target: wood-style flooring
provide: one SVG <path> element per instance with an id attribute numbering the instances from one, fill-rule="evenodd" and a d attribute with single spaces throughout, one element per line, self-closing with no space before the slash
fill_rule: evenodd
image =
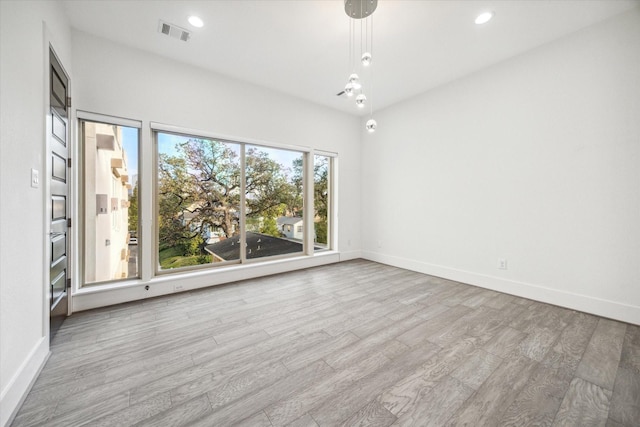
<path id="1" fill-rule="evenodd" d="M 13 426 L 276 426 L 513 426 L 640 426 L 640 327 L 367 261 L 357 260 L 74 314 L 66 320 L 52 344 L 50 358 L 15 419 Z"/>

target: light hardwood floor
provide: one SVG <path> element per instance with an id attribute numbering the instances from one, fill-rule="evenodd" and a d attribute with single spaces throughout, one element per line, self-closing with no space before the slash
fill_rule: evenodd
<path id="1" fill-rule="evenodd" d="M 66 320 L 52 345 L 50 358 L 16 418 L 12 426 L 224 426 L 231 425 L 256 426 L 365 426 L 484 426 L 640 426 L 640 327 L 367 261 L 357 260 L 79 313 Z"/>

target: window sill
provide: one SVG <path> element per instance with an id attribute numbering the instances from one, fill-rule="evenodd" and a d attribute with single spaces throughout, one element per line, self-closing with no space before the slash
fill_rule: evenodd
<path id="1" fill-rule="evenodd" d="M 105 306 L 203 288 L 249 279 L 340 262 L 340 252 L 333 250 L 328 250 L 316 253 L 312 256 L 301 256 L 247 264 L 238 264 L 203 270 L 179 272 L 154 276 L 149 281 L 139 280 L 134 280 L 86 286 L 75 291 L 72 298 L 74 312 Z"/>

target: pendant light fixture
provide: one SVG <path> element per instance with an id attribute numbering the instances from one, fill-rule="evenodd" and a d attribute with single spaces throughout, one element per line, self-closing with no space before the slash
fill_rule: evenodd
<path id="1" fill-rule="evenodd" d="M 378 0 L 344 0 L 345 11 L 349 18 L 349 55 L 348 59 L 349 75 L 344 91 L 348 98 L 355 96 L 355 103 L 358 108 L 365 108 L 367 102 L 370 108 L 370 118 L 366 124 L 366 129 L 373 133 L 378 125 L 372 116 L 373 112 L 372 95 L 373 89 L 372 78 L 373 46 L 373 12 L 377 9 Z M 360 32 L 359 43 L 359 50 L 357 53 L 356 32 Z M 366 76 L 363 81 L 359 75 Z M 365 75 L 364 68 L 368 69 Z M 364 92 L 366 88 L 368 96 Z"/>

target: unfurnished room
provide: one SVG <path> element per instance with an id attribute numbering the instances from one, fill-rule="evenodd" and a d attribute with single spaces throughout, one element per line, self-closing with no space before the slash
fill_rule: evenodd
<path id="1" fill-rule="evenodd" d="M 0 0 L 0 426 L 569 426 L 640 427 L 640 0 Z"/>

